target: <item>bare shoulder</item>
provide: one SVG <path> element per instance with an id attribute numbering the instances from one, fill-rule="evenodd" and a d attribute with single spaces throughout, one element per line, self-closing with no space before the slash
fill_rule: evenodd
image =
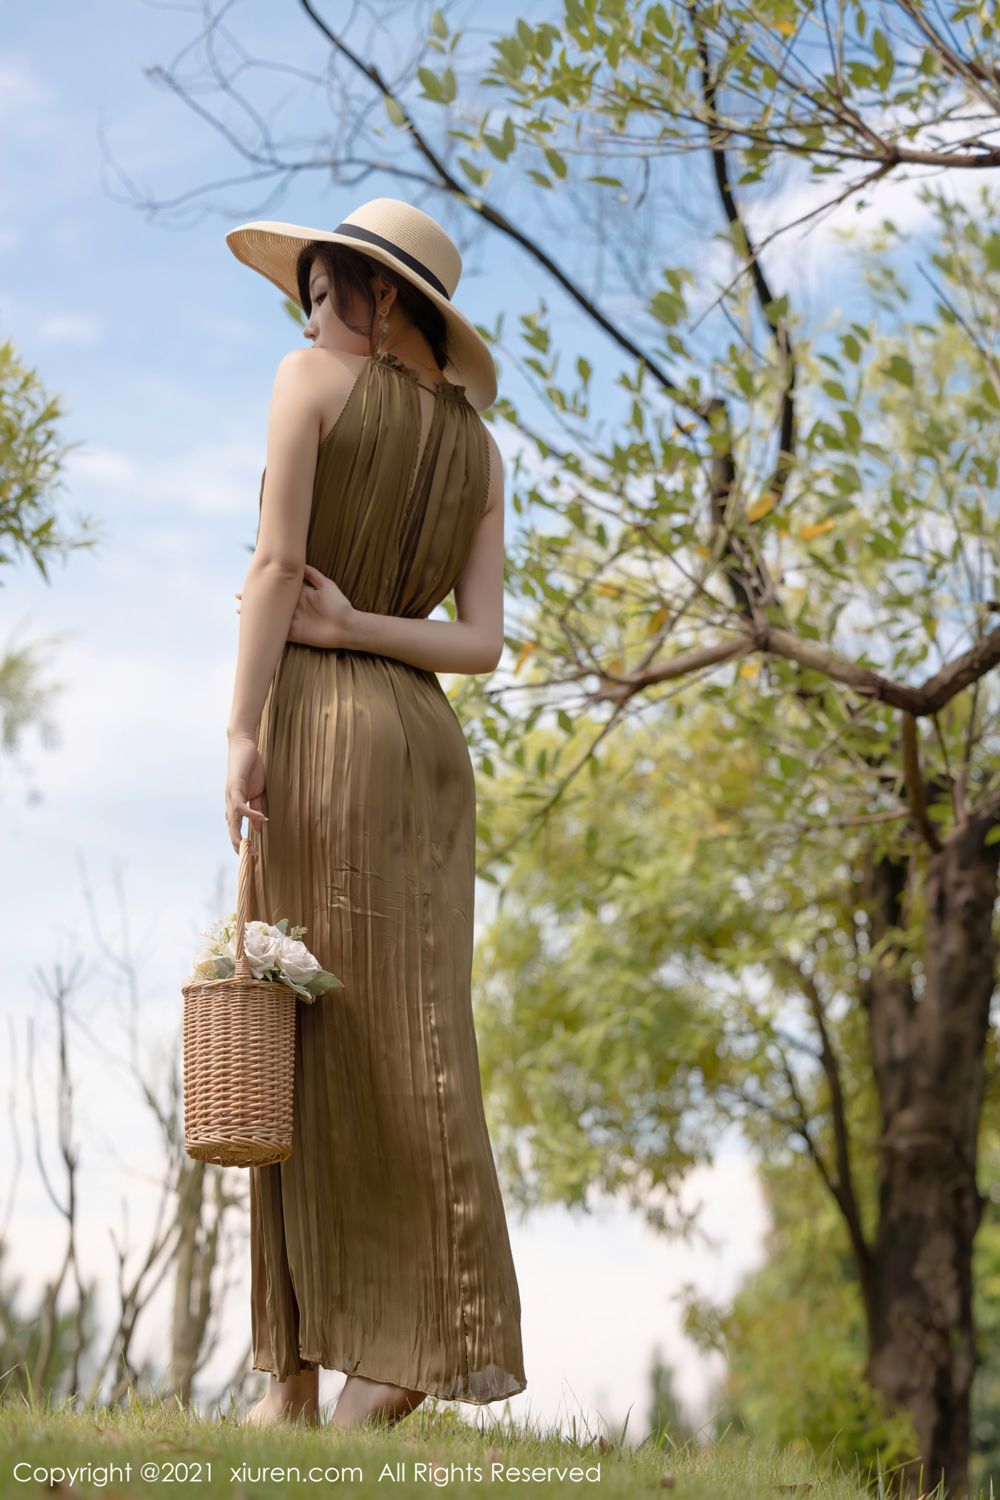
<path id="1" fill-rule="evenodd" d="M 279 362 L 278 371 L 292 381 L 315 385 L 335 383 L 339 374 L 348 384 L 354 379 L 364 362 L 364 356 L 313 346 L 305 346 L 288 351 Z"/>
<path id="2" fill-rule="evenodd" d="M 275 384 L 276 392 L 282 392 L 290 404 L 307 412 L 318 421 L 318 440 L 321 444 L 332 430 L 365 363 L 364 356 L 315 346 L 295 348 L 280 359 Z"/>
<path id="3" fill-rule="evenodd" d="M 303 347 L 287 351 L 278 361 L 273 383 L 273 402 L 290 410 L 300 407 L 307 409 L 318 409 L 317 394 L 317 365 L 310 357 L 311 351 Z"/>
<path id="4" fill-rule="evenodd" d="M 312 357 L 314 352 L 311 348 L 302 347 L 287 351 L 280 359 L 277 366 L 276 377 L 292 381 L 303 381 L 308 378 L 310 373 L 315 374 L 316 365 Z"/>

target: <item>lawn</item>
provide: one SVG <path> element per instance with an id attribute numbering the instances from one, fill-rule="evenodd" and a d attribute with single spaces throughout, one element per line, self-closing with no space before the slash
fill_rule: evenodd
<path id="1" fill-rule="evenodd" d="M 393 1429 L 363 1431 L 289 1425 L 247 1429 L 234 1414 L 208 1418 L 181 1410 L 177 1402 L 132 1400 L 129 1406 L 84 1411 L 33 1404 L 18 1395 L 0 1404 L 0 1492 L 4 1496 L 160 1496 L 236 1500 L 270 1496 L 315 1496 L 335 1487 L 347 1494 L 392 1496 L 399 1500 L 447 1487 L 464 1496 L 519 1494 L 531 1499 L 586 1494 L 617 1500 L 669 1492 L 696 1500 L 753 1500 L 801 1494 L 811 1500 L 857 1500 L 867 1493 L 858 1478 L 831 1474 L 807 1454 L 766 1452 L 732 1436 L 719 1444 L 677 1446 L 667 1434 L 634 1444 L 626 1431 L 615 1440 L 591 1433 L 566 1435 L 516 1424 L 500 1410 L 484 1409 L 475 1425 L 459 1416 L 450 1403 L 424 1404 Z"/>

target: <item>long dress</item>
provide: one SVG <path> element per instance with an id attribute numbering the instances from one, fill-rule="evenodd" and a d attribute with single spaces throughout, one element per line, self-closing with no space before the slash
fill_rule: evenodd
<path id="1" fill-rule="evenodd" d="M 524 1390 L 519 1291 L 483 1102 L 472 1006 L 476 793 L 465 733 L 435 673 L 372 652 L 285 645 L 261 715 L 257 742 L 266 767 L 265 822 L 254 867 L 254 916 L 306 927 L 304 943 L 345 984 L 296 1007 L 293 1150 L 287 1161 L 250 1170 L 252 1366 L 282 1378 L 319 1365 L 479 1406 Z M 450 593 L 463 569 L 487 501 L 490 462 L 484 424 L 459 384 L 437 385 L 425 441 L 418 377 L 393 354 L 368 356 L 318 457 L 305 557 L 364 611 L 424 618 Z"/>

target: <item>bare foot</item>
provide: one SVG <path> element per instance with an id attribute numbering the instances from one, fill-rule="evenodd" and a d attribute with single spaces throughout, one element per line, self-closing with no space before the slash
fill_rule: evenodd
<path id="1" fill-rule="evenodd" d="M 370 1421 L 377 1425 L 393 1426 L 423 1402 L 427 1393 L 387 1383 L 374 1381 L 362 1376 L 348 1376 L 330 1420 L 330 1425 L 339 1427 L 358 1426 Z"/>
<path id="2" fill-rule="evenodd" d="M 318 1392 L 318 1369 L 302 1370 L 284 1381 L 278 1381 L 272 1374 L 268 1380 L 268 1390 L 265 1396 L 250 1409 L 245 1420 L 245 1425 L 268 1425 L 286 1420 L 295 1420 L 303 1414 L 308 1424 L 318 1425 L 319 1415 Z"/>
<path id="3" fill-rule="evenodd" d="M 244 1425 L 271 1425 L 281 1420 L 283 1414 L 280 1410 L 272 1405 L 269 1395 L 266 1395 L 250 1409 L 244 1421 Z"/>

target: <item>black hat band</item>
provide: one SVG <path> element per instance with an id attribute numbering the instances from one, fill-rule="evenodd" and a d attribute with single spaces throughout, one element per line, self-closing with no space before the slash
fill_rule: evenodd
<path id="1" fill-rule="evenodd" d="M 333 231 L 377 246 L 390 252 L 429 283 L 450 302 L 450 295 L 441 280 L 415 257 L 409 254 L 387 238 L 375 232 L 347 221 L 342 221 Z"/>

